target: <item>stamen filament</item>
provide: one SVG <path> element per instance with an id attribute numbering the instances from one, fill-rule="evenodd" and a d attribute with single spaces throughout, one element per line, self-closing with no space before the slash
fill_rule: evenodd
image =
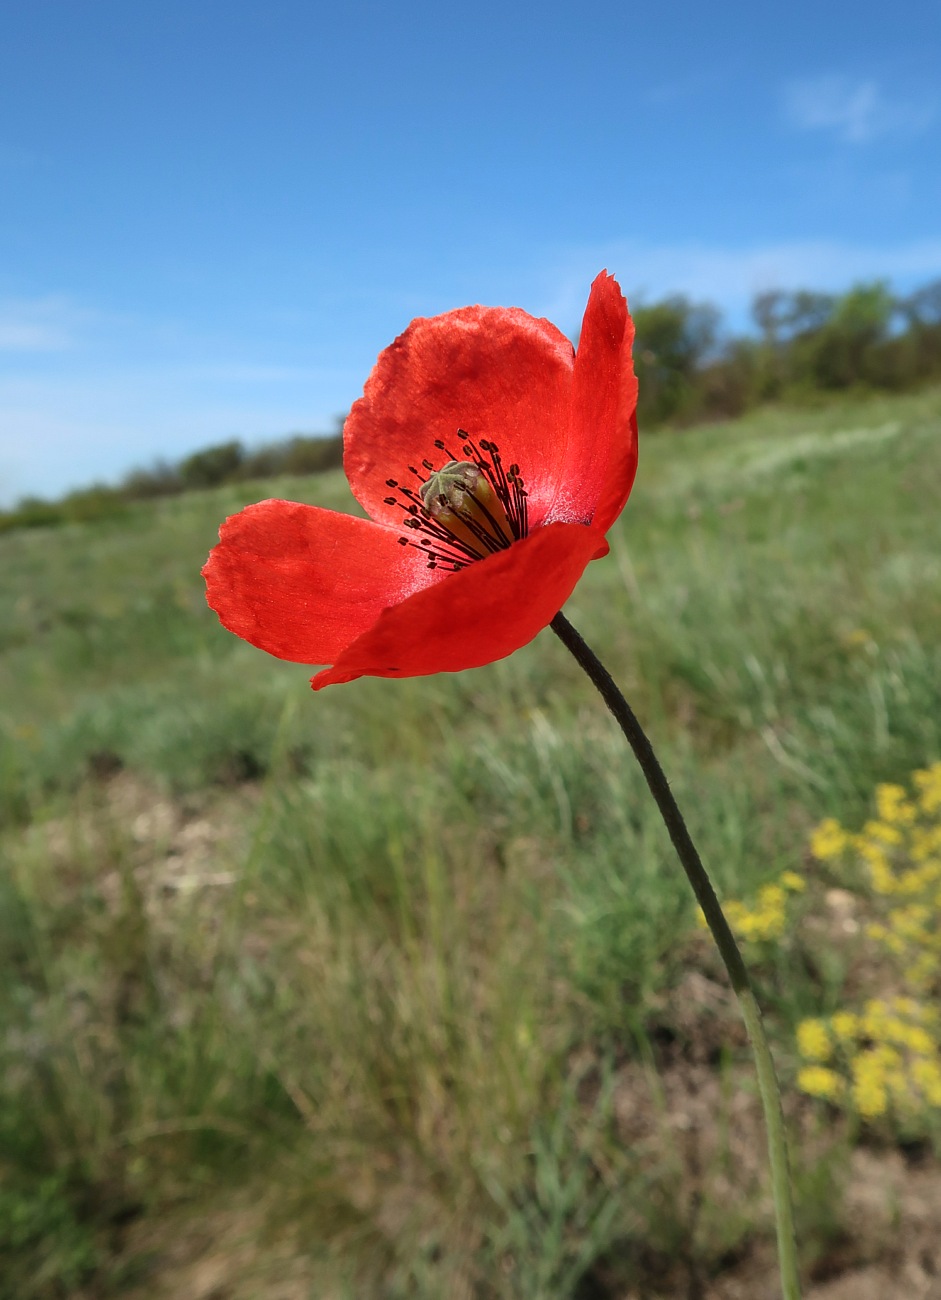
<path id="1" fill-rule="evenodd" d="M 486 438 L 477 443 L 465 430 L 457 430 L 465 460 L 460 460 L 441 438 L 433 440 L 435 448 L 450 458 L 439 471 L 428 457 L 421 460 L 421 467 L 429 473 L 427 479 L 415 465 L 407 465 L 408 473 L 418 480 L 419 490 L 390 477 L 385 483 L 398 494 L 384 498 L 385 504 L 399 507 L 407 517 L 402 521 L 409 532 L 424 534 L 419 542 L 406 536 L 399 539 L 402 544 L 412 546 L 426 556 L 430 567 L 446 567 L 452 571 L 503 550 L 528 534 L 527 494 L 516 463 L 506 469 L 496 444 Z"/>

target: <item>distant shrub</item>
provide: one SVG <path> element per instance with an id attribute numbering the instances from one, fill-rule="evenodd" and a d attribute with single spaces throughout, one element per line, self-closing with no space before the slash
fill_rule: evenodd
<path id="1" fill-rule="evenodd" d="M 698 374 L 715 347 L 719 318 L 719 312 L 710 304 L 694 304 L 682 295 L 675 295 L 658 303 L 636 306 L 633 311 L 636 334 L 634 354 L 640 389 L 639 418 L 661 422 L 681 415 L 695 403 Z"/>
<path id="2" fill-rule="evenodd" d="M 9 511 L 0 511 L 0 533 L 19 528 L 46 527 L 71 522 L 90 522 L 123 515 L 129 501 L 152 499 L 259 478 L 322 473 L 342 464 L 342 437 L 339 431 L 331 435 L 296 435 L 249 450 L 239 440 L 232 440 L 197 451 L 175 465 L 160 459 L 150 467 L 132 470 L 114 487 L 98 484 L 71 492 L 59 500 L 51 502 L 37 497 L 25 497 Z"/>
<path id="3" fill-rule="evenodd" d="M 240 441 L 235 440 L 210 447 L 189 456 L 180 463 L 179 472 L 183 489 L 206 488 L 218 486 L 234 478 L 244 462 L 245 450 Z"/>
<path id="4" fill-rule="evenodd" d="M 136 500 L 177 494 L 184 489 L 179 468 L 159 459 L 150 468 L 140 468 L 132 471 L 123 479 L 119 489 L 126 498 Z"/>
<path id="5" fill-rule="evenodd" d="M 638 420 L 644 429 L 665 425 L 686 426 L 707 420 L 737 417 L 759 403 L 855 389 L 898 391 L 941 379 L 941 280 L 933 281 L 905 297 L 894 297 L 884 280 L 857 284 L 840 296 L 805 289 L 759 293 L 752 302 L 753 333 L 737 337 L 723 334 L 720 314 L 714 306 L 676 293 L 656 302 L 634 304 L 634 362 L 639 381 Z M 96 486 L 73 493 L 56 503 L 29 496 L 0 516 L 0 531 L 99 519 L 119 513 L 123 502 L 161 497 L 255 479 L 320 473 L 342 465 L 342 418 L 331 435 L 295 435 L 250 449 L 237 438 L 198 450 L 174 465 L 163 460 L 128 473 L 117 487 Z"/>
<path id="6" fill-rule="evenodd" d="M 808 290 L 763 292 L 754 298 L 751 315 L 758 335 L 722 338 L 719 315 L 709 304 L 695 304 L 680 295 L 635 308 L 635 364 L 640 384 L 639 418 L 646 427 L 663 423 L 688 424 L 707 419 L 737 416 L 757 403 L 819 392 L 836 392 L 852 389 L 903 390 L 941 377 L 941 281 L 933 282 L 905 298 L 894 297 L 884 281 L 856 284 L 841 296 Z"/>
<path id="7" fill-rule="evenodd" d="M 916 382 L 941 374 L 941 278 L 918 290 L 900 303 L 900 310 L 906 321 L 906 330 L 897 342 L 904 359 L 900 369 L 906 380 Z"/>
<path id="8" fill-rule="evenodd" d="M 291 474 L 319 473 L 341 465 L 343 457 L 342 435 L 338 433 L 330 437 L 321 438 L 309 437 L 295 437 L 288 445 L 284 471 Z"/>
<path id="9" fill-rule="evenodd" d="M 30 496 L 21 499 L 13 509 L 0 514 L 0 532 L 16 528 L 25 528 L 49 526 L 63 522 L 65 518 L 62 504 L 49 502 L 37 497 Z"/>
<path id="10" fill-rule="evenodd" d="M 280 475 L 299 475 L 320 473 L 342 464 L 342 438 L 340 434 L 328 436 L 295 435 L 281 442 L 264 446 L 253 452 L 246 453 L 233 477 L 241 481 L 254 478 L 273 477 Z"/>
<path id="11" fill-rule="evenodd" d="M 88 522 L 100 519 L 119 517 L 126 513 L 127 504 L 120 489 L 101 485 L 95 485 L 89 488 L 72 491 L 61 500 L 61 510 L 65 519 L 70 522 Z"/>

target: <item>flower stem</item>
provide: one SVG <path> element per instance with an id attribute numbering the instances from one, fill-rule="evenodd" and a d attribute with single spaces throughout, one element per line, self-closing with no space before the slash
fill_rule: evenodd
<path id="1" fill-rule="evenodd" d="M 714 939 L 739 1002 L 752 1047 L 766 1125 L 772 1180 L 780 1271 L 784 1300 L 801 1300 L 794 1229 L 786 1135 L 779 1088 L 771 1052 L 745 963 L 652 745 L 616 683 L 581 636 L 560 611 L 550 623 L 552 629 L 591 679 L 632 747 Z"/>

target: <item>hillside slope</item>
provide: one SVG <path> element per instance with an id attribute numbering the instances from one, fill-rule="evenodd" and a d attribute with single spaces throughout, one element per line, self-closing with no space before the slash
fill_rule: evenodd
<path id="1" fill-rule="evenodd" d="M 351 509 L 343 475 L 332 473 L 143 502 L 122 519 L 0 536 L 0 1246 L 12 1261 L 1 1297 L 248 1297 L 588 1297 L 753 1295 L 772 1265 L 763 1155 L 749 1068 L 735 1011 L 696 926 L 688 891 L 618 732 L 549 632 L 508 660 L 455 677 L 358 682 L 312 695 L 304 667 L 279 663 L 228 635 L 205 606 L 198 572 L 224 515 L 269 494 Z M 706 861 L 726 896 L 747 897 L 784 870 L 808 869 L 807 836 L 823 816 L 861 825 L 878 781 L 902 782 L 941 753 L 941 391 L 757 415 L 738 422 L 643 440 L 639 480 L 605 559 L 591 565 L 566 609 L 648 725 Z M 848 972 L 821 931 L 798 963 L 766 957 L 758 975 L 800 1138 L 797 1163 L 805 1264 L 820 1276 L 876 1266 L 890 1248 L 851 1208 L 857 1127 L 795 1097 L 794 1031 L 803 1016 L 833 1009 Z M 889 1125 L 866 1135 L 886 1224 L 912 1143 Z M 924 1257 L 923 1209 L 938 1192 L 930 1137 L 919 1136 L 923 1194 L 893 1246 Z"/>

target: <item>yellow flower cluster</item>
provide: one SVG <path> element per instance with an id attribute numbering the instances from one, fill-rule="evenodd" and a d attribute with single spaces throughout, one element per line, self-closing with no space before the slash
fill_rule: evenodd
<path id="1" fill-rule="evenodd" d="M 866 822 L 861 833 L 853 836 L 832 819 L 824 820 L 811 837 L 811 853 L 820 861 L 834 861 L 852 852 L 865 864 L 875 896 L 882 904 L 882 916 L 868 926 L 867 933 L 902 965 L 904 979 L 911 988 L 928 992 L 941 978 L 941 761 L 914 774 L 912 796 L 902 785 L 881 784 L 876 791 L 877 818 Z"/>
<path id="2" fill-rule="evenodd" d="M 941 765 L 940 761 L 913 775 L 912 792 L 897 784 L 881 784 L 876 791 L 876 818 L 867 822 L 860 834 L 852 834 L 831 818 L 819 824 L 811 838 L 811 852 L 819 861 L 832 862 L 853 857 L 865 866 L 871 886 L 871 902 L 879 915 L 865 930 L 896 966 L 901 996 L 869 1000 L 861 1012 L 842 1010 L 827 1018 L 804 1020 L 797 1029 L 797 1048 L 804 1063 L 798 1075 L 798 1085 L 805 1093 L 853 1108 L 865 1120 L 891 1113 L 907 1121 L 931 1108 L 941 1108 L 941 1020 L 933 1007 L 941 981 Z"/>
<path id="3" fill-rule="evenodd" d="M 873 917 L 864 932 L 883 952 L 879 978 L 885 979 L 888 960 L 897 995 L 867 1000 L 860 1010 L 842 1009 L 827 1017 L 804 1019 L 797 1028 L 797 1048 L 801 1063 L 797 1082 L 802 1091 L 852 1111 L 867 1121 L 890 1115 L 909 1128 L 931 1110 L 941 1109 L 941 1016 L 935 1009 L 941 989 L 941 766 L 940 762 L 913 774 L 911 791 L 898 784 L 881 784 L 875 791 L 875 817 L 856 835 L 830 817 L 819 824 L 810 838 L 811 855 L 820 862 L 850 867 L 844 884 L 858 896 L 859 907 Z M 778 939 L 795 925 L 791 897 L 807 888 L 804 877 L 787 871 L 774 883 L 763 886 L 753 904 L 734 901 L 725 905 L 732 929 L 746 944 Z"/>
<path id="4" fill-rule="evenodd" d="M 850 838 L 839 822 L 832 818 L 827 818 L 822 821 L 811 835 L 810 847 L 812 855 L 819 861 L 828 861 L 842 857 L 849 844 Z"/>
<path id="5" fill-rule="evenodd" d="M 909 1119 L 929 1108 L 941 1108 L 941 1053 L 939 1049 L 937 1012 L 912 998 L 903 996 L 869 1000 L 860 1014 L 843 1011 L 824 1019 L 807 1019 L 798 1026 L 797 1038 L 799 1054 L 807 1062 L 798 1073 L 798 1086 L 807 1094 L 838 1103 L 849 1103 L 863 1119 L 874 1119 L 892 1110 L 902 1119 Z"/>
<path id="6" fill-rule="evenodd" d="M 752 907 L 735 900 L 725 903 L 724 908 L 730 926 L 741 939 L 752 942 L 773 940 L 780 937 L 787 928 L 789 920 L 788 908 L 789 896 L 804 891 L 806 887 L 805 879 L 795 871 L 787 870 L 776 881 L 765 885 L 760 889 L 755 903 Z M 705 927 L 705 919 L 700 909 L 698 920 L 701 927 Z"/>

